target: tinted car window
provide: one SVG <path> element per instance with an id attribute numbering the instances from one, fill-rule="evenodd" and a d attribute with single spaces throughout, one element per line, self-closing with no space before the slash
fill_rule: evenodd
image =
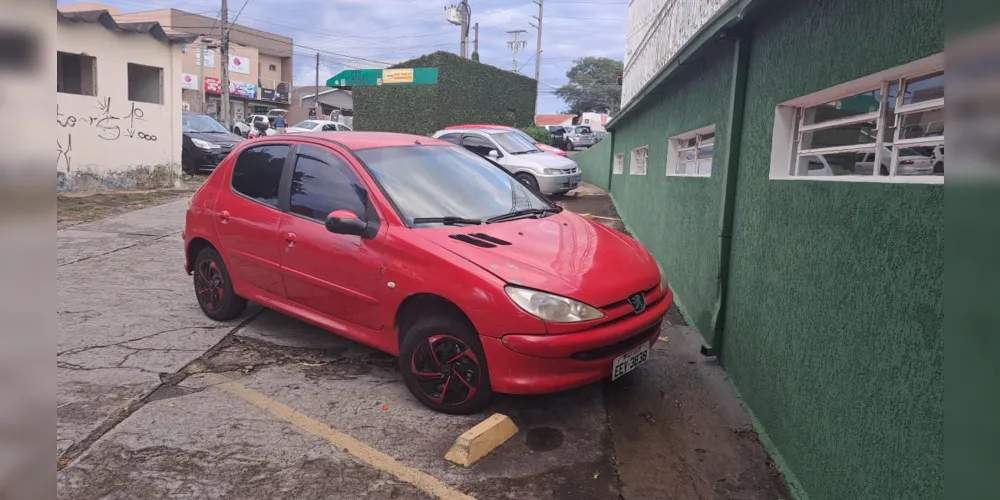
<path id="1" fill-rule="evenodd" d="M 325 221 L 330 213 L 336 210 L 349 210 L 360 217 L 365 217 L 365 199 L 362 185 L 347 163 L 336 154 L 314 146 L 303 146 L 298 151 L 291 184 L 290 203 L 291 212 L 320 221 Z"/>
<path id="2" fill-rule="evenodd" d="M 439 139 L 458 145 L 461 145 L 461 134 L 446 134 L 439 137 Z"/>
<path id="3" fill-rule="evenodd" d="M 452 216 L 483 219 L 523 209 L 552 208 L 552 204 L 535 194 L 503 169 L 462 148 L 450 146 L 405 146 L 366 149 L 356 152 L 409 225 L 415 218 Z"/>
<path id="4" fill-rule="evenodd" d="M 280 180 L 286 158 L 291 148 L 289 145 L 270 144 L 248 148 L 241 153 L 236 162 L 232 177 L 232 186 L 234 190 L 250 198 L 271 206 L 277 206 Z"/>
<path id="5" fill-rule="evenodd" d="M 462 140 L 462 146 L 466 148 L 466 149 L 482 156 L 487 156 L 490 150 L 497 150 L 493 143 L 483 137 L 472 135 L 467 135 Z"/>

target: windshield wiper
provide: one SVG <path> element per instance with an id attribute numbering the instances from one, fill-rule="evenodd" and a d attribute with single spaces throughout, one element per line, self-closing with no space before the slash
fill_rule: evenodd
<path id="1" fill-rule="evenodd" d="M 453 216 L 444 216 L 442 217 L 426 217 L 414 218 L 411 222 L 415 224 L 438 223 L 445 225 L 479 225 L 484 222 L 478 219 L 465 218 Z"/>
<path id="2" fill-rule="evenodd" d="M 530 209 L 520 210 L 492 217 L 486 220 L 486 224 L 500 222 L 522 218 L 529 216 L 542 216 L 547 213 L 558 213 L 562 211 L 562 207 L 547 207 L 549 208 Z"/>

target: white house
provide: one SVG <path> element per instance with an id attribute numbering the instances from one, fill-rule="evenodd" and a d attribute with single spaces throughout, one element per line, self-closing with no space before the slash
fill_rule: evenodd
<path id="1" fill-rule="evenodd" d="M 189 36 L 168 35 L 156 22 L 119 22 L 106 10 L 62 10 L 57 11 L 57 68 L 56 159 L 58 191 L 121 189 L 140 189 L 175 185 L 181 178 L 181 65 L 183 44 L 190 42 Z"/>
<path id="2" fill-rule="evenodd" d="M 579 125 L 585 125 L 590 127 L 592 131 L 599 132 L 604 132 L 605 130 L 604 126 L 610 118 L 608 114 L 592 112 L 582 112 L 578 122 Z"/>

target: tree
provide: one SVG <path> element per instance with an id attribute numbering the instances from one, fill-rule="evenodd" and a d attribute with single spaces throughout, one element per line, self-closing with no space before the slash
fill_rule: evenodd
<path id="1" fill-rule="evenodd" d="M 568 106 L 566 113 L 571 114 L 579 114 L 583 112 L 613 113 L 619 109 L 621 96 L 621 88 L 617 83 L 616 77 L 623 72 L 623 62 L 612 59 L 601 57 L 583 57 L 575 61 L 574 66 L 565 74 L 570 81 L 556 90 L 555 95 L 561 98 Z"/>

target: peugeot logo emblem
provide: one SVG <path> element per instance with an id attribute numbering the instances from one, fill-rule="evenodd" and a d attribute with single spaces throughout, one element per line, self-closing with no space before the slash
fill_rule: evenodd
<path id="1" fill-rule="evenodd" d="M 631 306 L 635 314 L 640 314 L 645 310 L 646 306 L 644 295 L 641 291 L 628 297 L 627 301 Z"/>

